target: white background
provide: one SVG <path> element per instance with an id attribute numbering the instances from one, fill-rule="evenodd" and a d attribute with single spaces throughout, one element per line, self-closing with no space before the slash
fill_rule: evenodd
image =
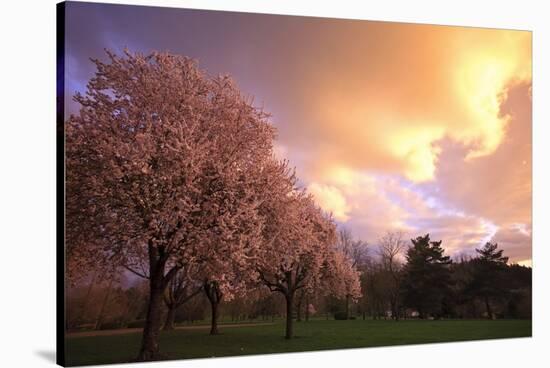
<path id="1" fill-rule="evenodd" d="M 0 13 L 0 108 L 0 367 L 40 367 L 53 365 L 55 354 L 55 71 L 55 1 L 13 1 L 2 1 Z M 141 1 L 129 0 L 128 3 L 180 7 L 379 20 L 492 27 L 533 30 L 534 164 L 533 243 L 534 275 L 534 313 L 533 338 L 386 348 L 355 349 L 316 353 L 307 353 L 140 364 L 139 367 L 309 367 L 313 366 L 332 367 L 347 364 L 368 367 L 462 367 L 466 366 L 533 367 L 548 366 L 549 324 L 550 307 L 548 294 L 550 278 L 549 271 L 550 223 L 548 219 L 550 200 L 549 153 L 550 57 L 548 51 L 550 40 L 549 32 L 550 10 L 545 9 L 545 1 L 490 1 L 486 0 L 462 1 L 349 1 L 263 0 Z"/>

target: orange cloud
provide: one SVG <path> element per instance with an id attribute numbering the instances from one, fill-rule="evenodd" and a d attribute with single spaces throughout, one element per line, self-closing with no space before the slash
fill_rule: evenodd
<path id="1" fill-rule="evenodd" d="M 308 190 L 314 197 L 319 205 L 326 211 L 332 213 L 335 219 L 344 222 L 349 219 L 349 207 L 344 196 L 338 188 L 333 186 L 313 182 L 308 186 Z"/>
<path id="2" fill-rule="evenodd" d="M 280 136 L 293 163 L 298 165 L 298 173 L 323 208 L 334 213 L 336 219 L 351 227 L 357 235 L 373 241 L 387 230 L 398 228 L 413 236 L 431 232 L 435 238 L 441 239 L 450 253 L 470 252 L 484 242 L 500 240 L 513 262 L 530 262 L 531 235 L 525 232 L 531 225 L 531 121 L 530 104 L 531 58 L 531 36 L 529 32 L 500 30 L 383 23 L 355 23 L 348 26 L 319 28 L 317 34 L 324 42 L 309 42 L 306 49 L 298 51 L 299 59 L 312 61 L 306 67 L 302 67 L 300 77 L 289 81 L 287 100 L 289 123 L 280 123 Z"/>
<path id="3" fill-rule="evenodd" d="M 509 83 L 531 80 L 530 48 L 531 36 L 528 32 L 402 24 L 373 23 L 368 25 L 356 24 L 347 28 L 349 43 L 341 43 L 347 31 L 327 38 L 326 49 L 330 54 L 314 60 L 296 88 L 312 114 L 298 126 L 282 126 L 282 135 L 291 141 L 303 133 L 310 139 L 309 153 L 313 160 L 322 159 L 364 170 L 371 169 L 400 174 L 416 182 L 433 180 L 440 152 L 439 141 L 447 137 L 467 146 L 466 159 L 473 159 L 491 154 L 503 141 L 509 116 L 500 114 L 500 104 Z"/>

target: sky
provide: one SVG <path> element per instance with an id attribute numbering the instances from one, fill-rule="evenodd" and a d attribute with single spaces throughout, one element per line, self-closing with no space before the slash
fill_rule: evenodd
<path id="1" fill-rule="evenodd" d="M 274 152 L 295 167 L 302 186 L 309 191 L 324 210 L 331 212 L 338 224 L 374 246 L 386 231 L 402 231 L 408 239 L 428 233 L 433 240 L 441 240 L 447 254 L 456 257 L 473 255 L 486 241 L 497 242 L 513 263 L 531 265 L 532 209 L 531 32 L 522 31 L 271 15 L 84 3 L 68 3 L 66 13 L 66 113 L 78 113 L 78 106 L 70 98 L 76 91 L 83 91 L 95 68 L 89 58 L 105 59 L 104 48 L 120 53 L 125 48 L 136 52 L 166 51 L 194 58 L 211 75 L 230 74 L 245 94 L 253 96 L 255 104 L 271 114 L 271 121 L 279 130 Z"/>

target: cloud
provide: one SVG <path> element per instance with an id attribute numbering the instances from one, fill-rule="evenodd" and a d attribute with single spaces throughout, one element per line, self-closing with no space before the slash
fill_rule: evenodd
<path id="1" fill-rule="evenodd" d="M 406 222 L 411 213 L 421 213 L 426 210 L 430 211 L 416 193 L 406 188 L 400 186 L 398 179 L 388 176 L 355 171 L 342 167 L 331 167 L 324 171 L 323 175 L 316 177 L 316 181 L 311 180 L 307 188 L 309 192 L 313 194 L 318 204 L 325 210 L 332 213 L 335 219 L 340 223 L 344 223 L 353 230 L 356 235 L 364 239 L 373 240 L 377 239 L 390 229 L 410 230 Z"/>
<path id="2" fill-rule="evenodd" d="M 442 240 L 446 254 L 456 258 L 462 256 L 476 256 L 475 249 L 479 248 L 489 241 L 498 243 L 512 262 L 530 262 L 531 223 L 513 223 L 505 224 L 476 213 L 469 213 L 458 207 L 454 207 L 445 197 L 443 192 L 413 182 L 395 175 L 384 175 L 355 171 L 345 168 L 332 168 L 325 171 L 325 175 L 318 178 L 321 182 L 312 182 L 308 188 L 323 209 L 332 213 L 337 221 L 354 231 L 354 235 L 376 245 L 381 236 L 388 231 L 402 231 L 406 240 L 429 233 L 433 240 Z M 469 165 L 463 160 L 462 165 Z"/>
<path id="3" fill-rule="evenodd" d="M 326 211 L 332 213 L 335 219 L 340 221 L 345 222 L 349 219 L 349 207 L 344 196 L 339 189 L 333 186 L 321 184 L 313 182 L 309 185 L 308 190 L 314 197 L 319 205 Z"/>
<path id="4" fill-rule="evenodd" d="M 420 183 L 397 174 L 387 174 L 377 169 L 361 170 L 350 166 L 337 166 L 334 160 L 320 158 L 304 172 L 304 179 L 315 181 L 317 185 L 329 185 L 343 197 L 346 225 L 351 227 L 357 235 L 374 242 L 387 230 L 402 229 L 410 238 L 430 232 L 433 239 L 441 239 L 448 255 L 476 255 L 474 250 L 488 241 L 499 241 L 512 262 L 531 263 L 531 203 L 532 195 L 531 172 L 531 114 L 530 83 L 515 83 L 506 87 L 500 98 L 499 116 L 507 116 L 507 125 L 500 143 L 493 153 L 469 158 L 470 147 L 449 138 L 442 139 L 436 142 L 439 149 L 433 180 Z"/>
<path id="5" fill-rule="evenodd" d="M 501 107 L 501 114 L 509 115 L 509 121 L 503 141 L 493 154 L 464 162 L 463 158 L 467 148 L 450 141 L 442 142 L 443 152 L 439 159 L 439 164 L 436 171 L 436 182 L 442 196 L 451 204 L 461 207 L 464 211 L 488 218 L 498 223 L 531 223 L 532 176 L 531 143 L 531 101 L 529 96 L 530 84 L 519 84 L 507 90 L 507 96 Z"/>
<path id="6" fill-rule="evenodd" d="M 455 256 L 466 255 L 475 255 L 475 248 L 479 248 L 493 237 L 498 230 L 498 226 L 486 219 L 472 215 L 455 214 L 453 215 L 443 215 L 435 213 L 432 217 L 416 219 L 412 222 L 419 231 L 429 232 L 432 240 L 442 240 L 442 244 L 447 255 Z"/>
<path id="7" fill-rule="evenodd" d="M 509 257 L 511 262 L 526 265 L 531 265 L 531 243 L 532 245 L 531 229 L 530 225 L 513 223 L 514 224 L 507 224 L 500 229 L 492 238 L 491 241 L 498 243 L 500 249 L 504 249 L 504 255 Z"/>
<path id="8" fill-rule="evenodd" d="M 315 60 L 296 85 L 290 87 L 308 110 L 309 116 L 303 119 L 300 111 L 293 112 L 300 125 L 281 124 L 281 134 L 288 142 L 303 145 L 302 135 L 308 138 L 306 145 L 311 162 L 320 159 L 337 165 L 342 163 L 359 170 L 375 170 L 403 175 L 412 181 L 419 182 L 433 180 L 441 150 L 439 143 L 442 139 L 447 138 L 465 147 L 463 159 L 472 160 L 492 154 L 503 141 L 509 119 L 508 115 L 500 113 L 500 106 L 506 86 L 515 81 L 529 81 L 531 77 L 530 48 L 530 33 L 526 32 L 416 25 L 378 24 L 367 26 L 357 25 L 328 38 L 322 46 L 327 52 Z M 317 44 L 313 43 L 306 52 L 317 56 Z"/>
<path id="9" fill-rule="evenodd" d="M 333 168 L 326 170 L 325 175 L 318 178 L 319 182 L 312 182 L 308 188 L 322 208 L 334 214 L 335 219 L 354 230 L 357 236 L 375 243 L 387 230 L 404 232 L 407 237 L 415 237 L 429 232 L 445 238 L 451 244 L 462 243 L 452 241 L 451 237 L 458 237 L 472 231 L 468 226 L 473 225 L 478 229 L 476 247 L 487 234 L 480 219 L 469 217 L 454 209 L 447 207 L 437 199 L 432 196 L 422 192 L 422 188 L 407 180 L 394 175 L 383 175 L 354 171 L 344 168 Z"/>

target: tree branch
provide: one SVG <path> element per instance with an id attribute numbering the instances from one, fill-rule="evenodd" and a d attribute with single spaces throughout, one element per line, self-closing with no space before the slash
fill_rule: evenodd
<path id="1" fill-rule="evenodd" d="M 150 279 L 150 277 L 144 274 L 137 271 L 126 265 L 122 266 L 127 270 L 138 276 L 146 279 Z"/>

